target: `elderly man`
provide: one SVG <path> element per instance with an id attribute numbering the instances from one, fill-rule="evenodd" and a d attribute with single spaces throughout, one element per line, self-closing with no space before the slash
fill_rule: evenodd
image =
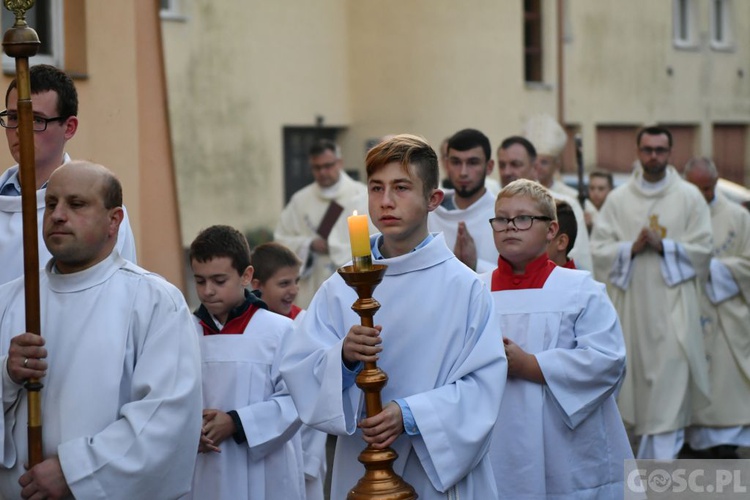
<path id="1" fill-rule="evenodd" d="M 104 167 L 84 162 L 69 162 L 52 173 L 46 190 L 43 229 L 44 242 L 52 255 L 40 280 L 42 336 L 25 332 L 23 278 L 0 287 L 0 343 L 5 351 L 2 360 L 2 398 L 4 414 L 4 433 L 0 433 L 0 495 L 4 498 L 99 498 L 116 499 L 180 497 L 189 490 L 201 429 L 201 391 L 199 350 L 189 309 L 179 291 L 163 279 L 123 259 L 115 249 L 116 237 L 123 218 L 121 186 L 118 180 Z M 26 470 L 28 398 L 22 384 L 29 378 L 42 379 L 43 461 Z"/>
<path id="2" fill-rule="evenodd" d="M 364 184 L 354 180 L 343 171 L 343 163 L 338 145 L 329 140 L 320 140 L 312 145 L 309 151 L 309 161 L 315 182 L 296 192 L 282 212 L 274 234 L 274 239 L 292 249 L 303 263 L 296 302 L 299 307 L 306 308 L 319 286 L 339 267 L 351 260 L 351 252 L 346 217 L 356 210 L 361 214 L 367 213 L 367 190 Z"/>
<path id="3" fill-rule="evenodd" d="M 708 207 L 696 187 L 684 181 L 669 163 L 672 141 L 670 131 L 660 127 L 647 127 L 638 132 L 636 143 L 640 164 L 627 183 L 612 191 L 603 206 L 591 237 L 596 279 L 605 283 L 621 320 L 628 354 L 626 377 L 617 400 L 623 419 L 641 439 L 637 458 L 674 459 L 682 447 L 685 427 L 691 422 L 692 407 L 707 403 L 708 377 L 700 318 L 700 282 L 707 274 L 711 251 L 711 225 Z"/>
<path id="4" fill-rule="evenodd" d="M 704 335 L 709 363 L 709 374 L 712 392 L 710 405 L 695 412 L 692 421 L 694 425 L 687 432 L 689 446 L 695 450 L 708 450 L 710 458 L 737 458 L 736 446 L 750 446 L 750 330 L 750 213 L 740 205 L 729 200 L 716 190 L 718 172 L 713 162 L 707 158 L 693 158 L 687 164 L 683 174 L 686 180 L 699 188 L 710 208 L 713 233 L 713 251 L 708 279 L 702 295 Z"/>

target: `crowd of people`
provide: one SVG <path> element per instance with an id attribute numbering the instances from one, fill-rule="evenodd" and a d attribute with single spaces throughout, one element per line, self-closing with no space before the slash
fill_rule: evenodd
<path id="1" fill-rule="evenodd" d="M 490 141 L 480 130 L 462 129 L 445 140 L 438 153 L 420 136 L 390 135 L 367 151 L 364 184 L 346 175 L 339 147 L 328 139 L 315 142 L 308 154 L 314 182 L 294 195 L 282 213 L 272 241 L 251 249 L 241 231 L 221 224 L 205 228 L 193 240 L 188 254 L 200 306 L 191 314 L 182 294 L 164 279 L 139 267 L 118 178 L 103 166 L 69 158 L 64 147 L 77 130 L 77 95 L 71 79 L 52 66 L 31 67 L 40 247 L 41 336 L 25 331 L 20 190 L 23 179 L 16 165 L 0 176 L 0 254 L 5 259 L 0 290 L 0 336 L 4 417 L 0 437 L 0 495 L 4 498 L 256 498 L 313 499 L 344 498 L 364 472 L 356 458 L 365 446 L 398 453 L 393 469 L 423 498 L 623 498 L 625 459 L 737 458 L 737 446 L 750 446 L 750 212 L 717 192 L 718 170 L 710 158 L 694 158 L 680 171 L 669 163 L 673 137 L 665 127 L 645 127 L 634 139 L 638 161 L 629 180 L 615 189 L 610 172 L 592 171 L 584 206 L 558 177 L 566 134 L 550 116 L 532 117 L 521 134 L 501 139 L 494 161 Z M 369 215 L 371 259 L 388 267 L 374 294 L 380 304 L 373 327 L 362 325 L 352 306 L 358 294 L 334 271 L 352 260 L 346 216 L 355 210 Z M 28 397 L 23 385 L 30 379 L 42 380 L 43 462 L 27 464 Z M 373 360 L 390 376 L 382 391 L 382 411 L 369 415 L 355 377 Z M 19 156 L 16 82 L 11 83 L 0 120 L 15 160 Z M 333 453 L 327 451 L 328 436 L 337 436 Z M 441 164 L 449 188 L 440 188 Z"/>

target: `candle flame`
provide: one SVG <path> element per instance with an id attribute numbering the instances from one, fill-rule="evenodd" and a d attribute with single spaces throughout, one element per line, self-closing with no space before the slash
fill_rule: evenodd
<path id="1" fill-rule="evenodd" d="M 357 210 L 354 210 L 352 215 L 355 216 L 359 215 L 358 214 Z"/>

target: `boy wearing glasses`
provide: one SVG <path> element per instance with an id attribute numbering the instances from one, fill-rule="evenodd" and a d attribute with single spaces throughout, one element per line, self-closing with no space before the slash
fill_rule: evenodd
<path id="1" fill-rule="evenodd" d="M 491 289 L 500 323 L 508 364 L 508 380 L 489 450 L 500 498 L 581 498 L 621 498 L 624 490 L 623 480 L 624 460 L 634 457 L 613 396 L 625 371 L 625 349 L 617 315 L 602 285 L 594 281 L 589 273 L 556 266 L 547 256 L 547 247 L 558 232 L 555 203 L 548 190 L 536 182 L 522 179 L 511 182 L 500 191 L 495 206 L 495 218 L 490 220 L 499 254 L 498 269 L 480 276 Z"/>
<path id="2" fill-rule="evenodd" d="M 54 170 L 71 159 L 65 152 L 66 143 L 75 135 L 78 125 L 78 95 L 72 79 L 62 71 L 50 65 L 37 65 L 31 67 L 29 72 L 33 119 L 36 193 L 37 197 L 38 227 L 41 232 L 47 181 Z M 21 182 L 18 164 L 5 171 L 0 177 L 0 244 L 0 285 L 23 275 L 23 237 L 21 199 Z M 4 127 L 10 152 L 16 161 L 20 162 L 20 146 L 18 129 L 18 98 L 17 83 L 15 79 L 9 85 L 6 95 L 6 109 L 0 113 L 0 126 Z M 124 218 L 119 230 L 116 247 L 121 256 L 136 264 L 135 244 L 127 213 L 124 206 Z M 39 237 L 38 253 L 40 265 L 44 265 L 51 256 L 43 242 L 43 238 Z"/>
<path id="3" fill-rule="evenodd" d="M 374 261 L 388 266 L 381 284 L 374 291 L 374 298 L 382 305 L 374 318 L 375 328 L 361 326 L 359 317 L 350 308 L 358 296 L 336 273 L 321 286 L 294 333 L 285 337 L 281 371 L 304 423 L 338 436 L 334 461 L 331 498 L 343 499 L 365 471 L 356 458 L 367 443 L 379 450 L 391 446 L 399 455 L 392 468 L 414 488 L 421 500 L 452 498 L 475 499 L 495 499 L 497 495 L 487 450 L 499 409 L 507 370 L 491 296 L 476 274 L 458 260 L 446 245 L 442 233 L 429 233 L 426 217 L 444 198 L 438 187 L 437 153 L 421 138 L 410 135 L 398 135 L 373 147 L 366 156 L 369 213 L 380 233 L 370 238 Z M 377 361 L 390 378 L 382 391 L 383 411 L 367 419 L 364 413 L 364 394 L 354 383 L 365 362 Z"/>

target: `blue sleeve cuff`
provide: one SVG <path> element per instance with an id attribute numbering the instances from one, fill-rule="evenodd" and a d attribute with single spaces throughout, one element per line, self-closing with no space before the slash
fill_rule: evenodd
<path id="1" fill-rule="evenodd" d="M 420 432 L 418 428 L 413 415 L 407 403 L 404 399 L 396 399 L 395 402 L 399 405 L 401 409 L 404 428 L 407 435 L 414 436 L 420 435 Z"/>
<path id="2" fill-rule="evenodd" d="M 354 385 L 356 380 L 356 376 L 361 372 L 364 366 L 363 362 L 359 362 L 350 370 L 342 359 L 342 390 L 345 390 Z"/>

